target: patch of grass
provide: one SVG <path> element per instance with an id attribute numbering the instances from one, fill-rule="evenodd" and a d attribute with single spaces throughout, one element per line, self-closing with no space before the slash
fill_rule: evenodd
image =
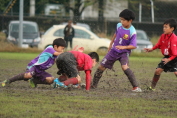
<path id="1" fill-rule="evenodd" d="M 153 75 L 155 69 L 157 65 L 161 58 L 141 57 L 130 57 L 130 66 L 136 77 L 140 85 L 144 92 L 140 93 L 132 93 L 131 91 L 132 87 L 127 78 L 121 69 L 120 65 L 117 61 L 114 66 L 115 71 L 107 70 L 104 73 L 99 83 L 98 88 L 94 90 L 86 91 L 82 89 L 77 89 L 70 91 L 65 90 L 61 89 L 54 89 L 48 85 L 38 85 L 38 87 L 34 89 L 29 87 L 28 82 L 24 81 L 17 81 L 12 83 L 6 87 L 0 87 L 0 117 L 5 118 L 62 118 L 129 118 L 174 118 L 177 116 L 176 109 L 177 111 L 176 90 L 176 79 L 173 73 L 164 73 L 161 78 L 158 84 L 155 92 L 149 92 L 145 91 L 147 86 L 144 85 L 149 85 Z M 0 81 L 13 76 L 24 71 L 27 64 L 33 58 L 38 54 L 14 53 L 4 53 L 0 52 L 0 64 L 1 62 L 0 71 Z M 47 70 L 53 77 L 58 77 L 57 73 L 57 68 L 55 64 L 53 67 Z M 96 70 L 96 66 L 92 71 L 92 77 Z M 86 78 L 85 77 L 85 74 L 81 74 L 81 78 Z M 14 56 L 6 56 L 11 54 Z M 27 55 L 31 55 L 28 58 Z M 83 83 L 85 80 L 83 79 Z"/>
<path id="2" fill-rule="evenodd" d="M 0 56 L 1 54 L 0 59 L 10 59 L 8 58 L 12 59 L 16 59 L 21 60 L 21 59 L 25 60 L 29 60 L 33 59 L 39 55 L 40 54 L 34 53 L 24 53 L 10 52 L 0 52 Z"/>
<path id="3" fill-rule="evenodd" d="M 85 96 L 87 93 L 82 92 L 83 96 L 78 95 L 74 96 L 63 95 L 63 91 L 61 91 L 61 94 L 53 90 L 40 92 L 42 91 L 27 90 L 24 92 L 24 90 L 14 90 L 10 91 L 6 90 L 5 89 L 4 94 L 0 93 L 1 103 L 1 107 L 0 116 L 3 117 L 24 118 L 22 117 L 29 118 L 34 117 L 53 118 L 57 117 L 62 118 L 99 118 L 97 117 L 104 118 L 125 118 L 132 117 L 130 118 L 144 117 L 167 118 L 175 118 L 177 107 L 177 101 L 173 100 L 172 101 L 160 100 L 156 101 L 148 100 L 140 98 L 134 99 L 136 98 L 122 98 L 116 99 L 109 96 L 95 99 L 91 96 Z M 48 93 L 50 94 L 47 97 L 46 94 Z M 25 92 L 23 95 L 20 93 Z M 66 91 L 66 93 L 71 94 Z M 91 92 L 88 94 L 92 94 Z M 141 95 L 136 95 L 139 96 Z"/>

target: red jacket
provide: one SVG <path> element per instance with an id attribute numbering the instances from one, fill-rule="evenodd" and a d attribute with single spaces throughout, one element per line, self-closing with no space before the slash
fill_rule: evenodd
<path id="1" fill-rule="evenodd" d="M 168 59 L 173 60 L 176 56 L 177 58 L 177 36 L 173 33 L 171 34 L 162 34 L 159 40 L 158 39 L 158 43 L 153 47 L 153 50 L 158 49 L 156 48 L 160 49 L 162 54 L 166 56 L 170 56 L 170 58 Z"/>

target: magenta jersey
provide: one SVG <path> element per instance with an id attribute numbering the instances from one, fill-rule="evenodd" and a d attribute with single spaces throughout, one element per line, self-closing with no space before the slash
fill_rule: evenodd
<path id="1" fill-rule="evenodd" d="M 121 23 L 118 23 L 117 26 L 116 30 L 115 34 L 116 32 L 116 37 L 113 44 L 112 49 L 113 50 L 119 53 L 123 53 L 126 52 L 131 53 L 131 50 L 129 49 L 119 50 L 114 47 L 119 45 L 122 46 L 126 46 L 131 45 L 136 47 L 137 46 L 136 37 L 137 37 L 135 28 L 133 28 L 135 27 L 131 25 L 129 29 L 124 28 Z"/>

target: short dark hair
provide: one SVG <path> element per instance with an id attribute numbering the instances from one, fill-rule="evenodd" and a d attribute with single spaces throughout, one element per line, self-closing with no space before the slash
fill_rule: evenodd
<path id="1" fill-rule="evenodd" d="M 121 17 L 129 21 L 130 20 L 134 20 L 135 19 L 135 15 L 134 12 L 128 9 L 124 9 L 119 15 L 119 17 Z"/>
<path id="2" fill-rule="evenodd" d="M 163 26 L 165 24 L 169 24 L 170 28 L 174 27 L 174 31 L 176 29 L 177 23 L 175 19 L 173 18 L 169 18 L 171 19 L 167 19 L 164 23 Z"/>
<path id="3" fill-rule="evenodd" d="M 53 45 L 54 48 L 54 45 L 57 45 L 57 47 L 61 46 L 66 47 L 66 43 L 64 39 L 60 38 L 58 38 L 54 40 L 52 45 Z"/>
<path id="4" fill-rule="evenodd" d="M 99 62 L 99 55 L 95 52 L 91 52 L 88 54 L 92 59 L 96 59 L 96 62 Z"/>

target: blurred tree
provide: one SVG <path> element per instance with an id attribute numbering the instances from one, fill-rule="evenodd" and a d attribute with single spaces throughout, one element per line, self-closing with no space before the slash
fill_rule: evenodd
<path id="1" fill-rule="evenodd" d="M 0 13 L 3 13 L 6 8 L 11 0 L 0 0 Z"/>
<path id="2" fill-rule="evenodd" d="M 99 0 L 98 3 L 98 20 L 99 24 L 98 22 L 99 27 L 99 31 L 102 32 L 104 31 L 104 24 L 103 26 L 104 22 L 104 14 L 105 2 L 107 1 L 103 0 Z"/>
<path id="3" fill-rule="evenodd" d="M 72 10 L 74 15 L 73 21 L 77 21 L 76 22 L 79 20 L 80 20 L 81 15 L 85 8 L 88 6 L 95 4 L 98 0 L 73 0 L 73 2 L 70 0 L 62 0 L 62 1 L 64 4 L 66 9 L 68 10 Z"/>
<path id="4" fill-rule="evenodd" d="M 98 5 L 98 21 L 104 21 L 104 8 L 105 0 L 99 0 Z"/>

